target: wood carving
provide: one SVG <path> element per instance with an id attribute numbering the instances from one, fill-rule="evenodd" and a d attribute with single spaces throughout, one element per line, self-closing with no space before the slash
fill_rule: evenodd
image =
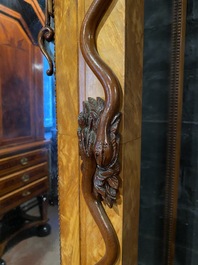
<path id="1" fill-rule="evenodd" d="M 185 40 L 186 20 L 186 16 L 187 0 L 173 0 L 173 13 L 172 36 L 172 47 L 171 70 L 171 75 L 169 107 L 168 135 L 167 150 L 167 163 L 166 176 L 165 199 L 165 211 L 164 234 L 164 265 L 174 265 L 175 245 L 176 224 L 177 218 L 177 212 L 178 190 L 179 185 L 180 163 L 181 134 L 182 113 L 183 91 L 183 82 L 184 62 Z"/>
<path id="2" fill-rule="evenodd" d="M 106 252 L 103 258 L 96 265 L 114 265 L 117 259 L 119 252 L 119 242 L 115 231 L 103 207 L 102 200 L 111 208 L 116 201 L 116 197 L 119 185 L 118 176 L 120 170 L 118 161 L 120 137 L 118 133 L 118 128 L 121 116 L 119 111 L 120 105 L 120 97 L 121 89 L 120 84 L 117 78 L 110 68 L 104 63 L 97 52 L 96 41 L 96 31 L 101 20 L 113 0 L 94 0 L 89 9 L 84 19 L 81 30 L 81 40 L 80 38 L 81 49 L 84 59 L 102 84 L 105 94 L 105 102 L 100 98 L 95 99 L 91 98 L 83 103 L 83 110 L 79 116 L 79 125 L 78 134 L 80 151 L 80 155 L 83 161 L 82 168 L 83 177 L 82 180 L 82 189 L 85 200 L 90 211 L 102 234 L 106 247 Z"/>
<path id="3" fill-rule="evenodd" d="M 53 66 L 53 56 L 50 50 L 48 43 L 54 41 L 54 31 L 52 27 L 51 26 L 51 20 L 54 16 L 53 11 L 53 0 L 46 0 L 45 17 L 45 21 L 46 19 L 45 25 L 40 31 L 38 35 L 38 43 L 41 50 L 41 51 L 48 61 L 49 65 L 49 69 L 46 72 L 48 76 L 50 76 L 52 75 L 54 71 Z"/>

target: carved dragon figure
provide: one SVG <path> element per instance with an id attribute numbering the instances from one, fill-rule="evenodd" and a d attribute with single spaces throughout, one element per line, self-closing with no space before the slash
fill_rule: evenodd
<path id="1" fill-rule="evenodd" d="M 83 104 L 83 110 L 80 114 L 78 119 L 79 125 L 78 134 L 80 151 L 80 155 L 83 161 L 82 168 L 83 177 L 82 180 L 82 189 L 85 200 L 93 217 L 99 228 L 105 242 L 106 248 L 106 252 L 104 256 L 96 265 L 112 265 L 116 263 L 119 252 L 119 242 L 115 231 L 103 207 L 102 200 L 111 208 L 115 202 L 119 185 L 118 176 L 120 170 L 118 161 L 119 145 L 120 138 L 118 132 L 118 128 L 121 115 L 119 112 L 121 87 L 117 78 L 110 68 L 103 62 L 98 53 L 96 45 L 96 31 L 101 20 L 112 2 L 112 0 L 94 0 L 89 9 L 84 19 L 81 30 L 81 37 L 80 41 L 82 53 L 86 62 L 100 81 L 104 89 L 105 95 L 105 102 L 100 98 L 95 99 L 89 98 Z"/>

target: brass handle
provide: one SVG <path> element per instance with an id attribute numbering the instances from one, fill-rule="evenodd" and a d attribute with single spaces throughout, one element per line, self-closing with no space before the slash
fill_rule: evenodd
<path id="1" fill-rule="evenodd" d="M 23 197 L 29 196 L 31 193 L 30 191 L 24 191 L 22 194 Z"/>
<path id="2" fill-rule="evenodd" d="M 22 157 L 20 161 L 21 165 L 27 165 L 28 163 L 28 158 L 27 157 L 23 157 L 23 159 Z"/>
<path id="3" fill-rule="evenodd" d="M 21 178 L 22 181 L 24 182 L 28 182 L 30 180 L 30 176 L 28 174 L 24 174 Z"/>

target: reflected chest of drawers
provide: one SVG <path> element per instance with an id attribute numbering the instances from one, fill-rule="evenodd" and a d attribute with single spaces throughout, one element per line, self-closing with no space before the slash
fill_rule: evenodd
<path id="1" fill-rule="evenodd" d="M 0 152 L 0 225 L 0 257 L 3 254 L 5 247 L 10 240 L 23 230 L 34 226 L 39 228 L 47 224 L 47 195 L 49 187 L 48 166 L 48 147 L 49 143 L 44 144 L 39 144 L 32 146 L 28 144 L 17 149 L 13 148 L 9 149 L 2 156 Z M 39 216 L 33 216 L 28 215 L 22 210 L 22 206 L 33 200 L 37 201 L 36 202 L 35 206 L 39 208 Z M 15 228 L 11 227 L 9 231 L 8 223 L 18 223 L 20 218 L 20 225 Z M 49 233 L 49 226 L 47 230 L 45 226 L 45 230 Z"/>

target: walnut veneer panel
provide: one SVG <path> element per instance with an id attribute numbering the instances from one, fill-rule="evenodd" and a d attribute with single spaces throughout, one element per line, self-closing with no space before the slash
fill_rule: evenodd
<path id="1" fill-rule="evenodd" d="M 11 10 L 0 5 L 0 12 L 3 7 L 3 12 L 8 12 L 8 14 L 0 13 L 0 56 L 1 60 L 0 69 L 1 74 L 0 85 L 0 146 L 4 146 L 19 143 L 23 143 L 38 140 L 43 140 L 44 131 L 43 124 L 43 93 L 42 64 L 42 56 L 39 48 L 33 45 L 27 34 L 26 29 L 22 28 L 21 21 L 15 20 L 15 16 L 18 20 L 21 16 L 18 13 Z"/>
<path id="2" fill-rule="evenodd" d="M 26 34 L 18 22 L 6 15 L 0 14 L 0 45 L 1 47 L 0 52 L 1 62 L 0 66 L 1 78 L 1 98 L 2 112 L 1 129 L 2 135 L 0 136 L 2 139 L 0 143 L 1 145 L 3 141 L 13 141 L 13 138 L 22 137 L 29 137 L 33 134 L 31 121 L 33 117 L 31 111 L 32 106 L 34 103 L 31 99 L 31 84 L 32 67 L 31 63 L 32 53 L 32 45 Z"/>

